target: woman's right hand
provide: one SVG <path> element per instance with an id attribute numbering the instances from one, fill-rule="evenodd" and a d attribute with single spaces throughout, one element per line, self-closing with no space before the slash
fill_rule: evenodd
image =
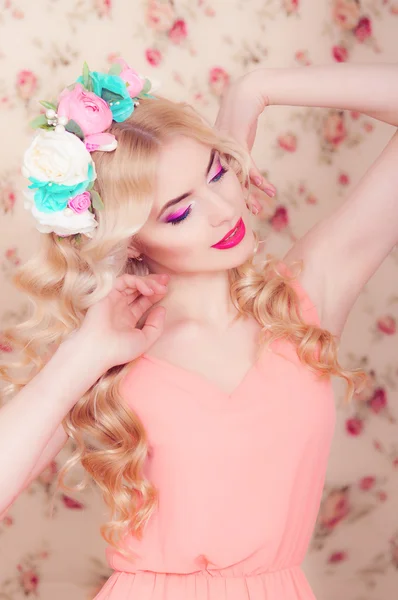
<path id="1" fill-rule="evenodd" d="M 150 310 L 141 329 L 137 328 L 137 324 L 141 318 L 154 304 L 162 299 L 167 291 L 167 284 L 170 277 L 166 274 L 151 274 L 143 276 L 125 274 L 118 277 L 112 290 L 107 296 L 89 308 L 79 330 L 72 337 L 74 341 L 88 346 L 103 366 L 103 372 L 114 366 L 130 362 L 145 352 L 160 336 L 163 330 L 165 307 L 158 306 Z"/>

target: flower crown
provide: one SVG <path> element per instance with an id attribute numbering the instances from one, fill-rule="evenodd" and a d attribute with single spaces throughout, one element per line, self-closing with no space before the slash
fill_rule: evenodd
<path id="1" fill-rule="evenodd" d="M 90 154 L 94 151 L 114 151 L 117 146 L 117 140 L 111 133 L 105 133 L 113 121 L 122 122 L 129 118 L 139 103 L 139 98 L 154 98 L 148 93 L 154 89 L 149 79 L 140 75 L 120 57 L 112 64 L 108 74 L 90 70 L 84 62 L 83 73 L 76 82 L 63 90 L 56 104 L 45 101 L 40 102 L 47 110 L 29 124 L 38 131 L 24 155 L 22 173 L 29 180 L 30 184 L 24 194 L 26 198 L 25 208 L 30 210 L 36 220 L 36 228 L 43 233 L 54 233 L 61 237 L 84 234 L 89 237 L 98 224 L 93 209 L 100 210 L 104 207 L 100 196 L 93 188 L 96 177 L 95 166 Z"/>

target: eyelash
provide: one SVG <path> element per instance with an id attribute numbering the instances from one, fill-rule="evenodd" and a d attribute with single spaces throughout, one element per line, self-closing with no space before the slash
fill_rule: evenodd
<path id="1" fill-rule="evenodd" d="M 187 218 L 191 212 L 192 208 L 191 204 L 182 215 L 176 218 L 169 221 L 167 222 L 173 225 L 177 225 Z M 221 165 L 221 168 L 217 175 L 212 178 L 211 183 L 220 181 L 227 171 L 228 169 Z"/>

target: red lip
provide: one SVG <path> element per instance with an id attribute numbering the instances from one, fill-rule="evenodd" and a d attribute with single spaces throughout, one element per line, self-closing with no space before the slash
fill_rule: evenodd
<path id="1" fill-rule="evenodd" d="M 217 248 L 224 249 L 231 248 L 241 242 L 245 234 L 245 226 L 241 217 L 237 222 L 235 226 L 226 233 L 223 238 L 216 243 L 212 245 L 212 248 Z M 234 231 L 235 233 L 228 241 L 227 239 Z"/>

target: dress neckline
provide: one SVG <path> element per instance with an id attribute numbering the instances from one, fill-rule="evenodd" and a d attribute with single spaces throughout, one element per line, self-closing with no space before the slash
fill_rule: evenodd
<path id="1" fill-rule="evenodd" d="M 216 383 L 207 378 L 200 373 L 172 363 L 165 359 L 158 358 L 147 353 L 143 353 L 140 358 L 150 362 L 160 367 L 173 378 L 176 385 L 187 387 L 192 390 L 193 386 L 202 388 L 213 395 L 217 395 L 229 401 L 240 392 L 251 379 L 253 375 L 257 372 L 265 357 L 267 349 L 264 344 L 260 350 L 257 358 L 244 375 L 240 381 L 230 393 L 224 390 Z M 270 351 L 274 342 L 267 347 Z"/>

